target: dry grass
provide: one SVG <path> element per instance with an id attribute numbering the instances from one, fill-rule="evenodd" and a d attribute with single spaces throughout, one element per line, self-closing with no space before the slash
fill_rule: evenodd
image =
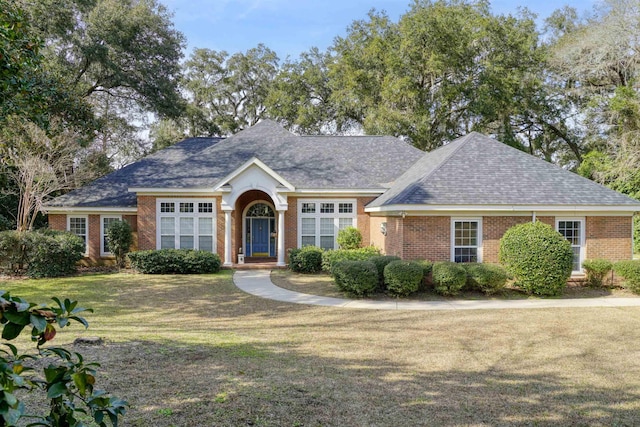
<path id="1" fill-rule="evenodd" d="M 290 290 L 315 295 L 340 298 L 349 298 L 349 296 L 339 290 L 330 275 L 325 273 L 313 274 L 300 274 L 285 270 L 274 270 L 271 274 L 272 282 L 278 286 Z M 445 297 L 437 294 L 430 288 L 424 289 L 402 300 L 431 301 L 437 301 L 455 299 L 490 300 L 501 299 L 515 299 L 538 298 L 524 293 L 511 284 L 507 284 L 505 289 L 494 295 L 487 295 L 477 291 L 465 291 L 455 297 Z M 573 283 L 567 286 L 561 296 L 548 298 L 561 298 L 626 297 L 640 297 L 630 291 L 619 287 L 609 287 L 593 288 Z M 372 295 L 369 299 L 378 300 L 396 300 L 396 298 L 380 293 Z"/>
<path id="2" fill-rule="evenodd" d="M 60 333 L 56 343 L 70 343 L 78 335 L 98 335 L 107 339 L 106 346 L 75 348 L 103 363 L 98 385 L 128 399 L 132 406 L 122 426 L 444 426 L 543 425 L 640 425 L 640 308 L 611 308 L 425 312 L 358 310 L 296 305 L 260 299 L 243 293 L 233 286 L 229 272 L 218 275 L 186 276 L 99 275 L 57 280 L 3 282 L 0 286 L 37 302 L 54 295 L 72 296 L 97 311 L 88 317 L 92 326 L 85 332 L 75 326 Z"/>

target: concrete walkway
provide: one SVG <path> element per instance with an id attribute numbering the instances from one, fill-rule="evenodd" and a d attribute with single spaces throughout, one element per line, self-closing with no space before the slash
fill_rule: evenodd
<path id="1" fill-rule="evenodd" d="M 263 298 L 292 303 L 335 307 L 388 310 L 455 310 L 549 308 L 578 307 L 631 307 L 640 306 L 640 298 L 612 298 L 608 297 L 573 299 L 536 299 L 514 300 L 459 300 L 437 301 L 390 301 L 356 300 L 317 296 L 291 291 L 275 286 L 270 279 L 270 270 L 243 270 L 234 272 L 233 278 L 235 285 L 245 292 Z"/>

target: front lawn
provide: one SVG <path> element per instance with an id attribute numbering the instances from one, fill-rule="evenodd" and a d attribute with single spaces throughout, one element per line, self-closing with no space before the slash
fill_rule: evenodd
<path id="1" fill-rule="evenodd" d="M 53 343 L 70 345 L 77 336 L 100 336 L 106 339 L 106 346 L 74 348 L 102 363 L 97 385 L 129 400 L 131 407 L 121 426 L 336 426 L 459 425 L 635 425 L 640 423 L 640 308 L 608 308 L 448 311 L 397 311 L 357 310 L 299 305 L 266 300 L 242 293 L 233 285 L 230 271 L 214 275 L 178 276 L 150 276 L 130 274 L 102 274 L 52 280 L 21 280 L 0 282 L 0 287 L 33 301 L 45 301 L 52 295 L 72 297 L 96 312 L 87 316 L 91 328 L 85 332 L 77 325 L 62 330 Z"/>

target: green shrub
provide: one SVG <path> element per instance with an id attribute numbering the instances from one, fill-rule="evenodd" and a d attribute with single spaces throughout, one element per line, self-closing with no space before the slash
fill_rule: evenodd
<path id="1" fill-rule="evenodd" d="M 15 228 L 15 224 L 10 220 L 4 216 L 0 214 L 0 231 L 2 231 L 11 230 Z"/>
<path id="2" fill-rule="evenodd" d="M 113 254 L 116 259 L 116 263 L 119 268 L 124 268 L 126 263 L 126 256 L 129 252 L 133 242 L 133 236 L 131 227 L 128 222 L 120 220 L 111 223 L 105 231 L 109 252 Z"/>
<path id="3" fill-rule="evenodd" d="M 158 250 L 150 250 L 133 252 L 128 254 L 132 268 L 142 273 L 149 274 L 193 274 L 216 273 L 220 270 L 221 262 L 218 255 L 207 251 L 179 249 L 162 249 Z"/>
<path id="4" fill-rule="evenodd" d="M 361 247 L 362 241 L 362 235 L 360 231 L 354 227 L 350 226 L 343 229 L 338 232 L 337 241 L 340 249 L 357 249 Z"/>
<path id="5" fill-rule="evenodd" d="M 378 275 L 376 266 L 369 261 L 355 260 L 346 260 L 335 263 L 333 267 L 332 274 L 336 284 L 339 289 L 347 294 L 362 297 L 372 294 L 377 289 L 378 283 Z"/>
<path id="6" fill-rule="evenodd" d="M 332 266 L 338 262 L 348 260 L 367 260 L 375 256 L 380 255 L 379 250 L 372 246 L 356 249 L 342 249 L 325 251 L 322 256 L 322 269 L 327 272 L 332 273 Z"/>
<path id="7" fill-rule="evenodd" d="M 432 271 L 433 266 L 433 262 L 426 260 L 415 260 L 414 262 L 418 264 L 422 267 L 423 273 L 423 280 L 422 284 L 426 289 L 426 286 L 429 280 L 430 275 Z"/>
<path id="8" fill-rule="evenodd" d="M 306 246 L 300 249 L 291 249 L 289 252 L 289 267 L 292 271 L 302 273 L 316 273 L 322 270 L 322 259 L 323 251 L 321 248 L 313 246 Z"/>
<path id="9" fill-rule="evenodd" d="M 396 256 L 386 255 L 381 255 L 377 256 L 373 256 L 367 260 L 371 262 L 376 266 L 378 272 L 379 286 L 380 290 L 384 290 L 384 269 L 390 262 L 400 260 L 400 258 Z"/>
<path id="10" fill-rule="evenodd" d="M 503 289 L 505 286 L 507 279 L 507 272 L 502 266 L 494 264 L 471 263 L 463 265 L 467 273 L 467 285 L 469 288 L 479 290 L 486 294 L 493 294 Z"/>
<path id="11" fill-rule="evenodd" d="M 569 241 L 547 224 L 537 222 L 517 225 L 507 230 L 500 241 L 499 258 L 509 274 L 514 276 L 516 285 L 528 293 L 540 295 L 556 295 L 561 294 L 572 271 L 573 259 L 573 252 Z"/>
<path id="12" fill-rule="evenodd" d="M 416 262 L 396 260 L 387 264 L 384 269 L 384 282 L 389 293 L 395 296 L 407 296 L 418 291 L 421 283 L 424 277 L 422 266 Z"/>
<path id="13" fill-rule="evenodd" d="M 587 277 L 587 285 L 595 287 L 600 287 L 604 285 L 604 279 L 607 274 L 612 270 L 613 263 L 607 260 L 603 259 L 588 259 L 582 262 L 582 266 L 586 273 Z"/>
<path id="14" fill-rule="evenodd" d="M 26 266 L 28 254 L 28 243 L 24 236 L 26 233 L 13 230 L 0 232 L 0 265 L 3 269 L 7 269 L 11 271 L 16 271 L 22 269 Z"/>
<path id="15" fill-rule="evenodd" d="M 448 261 L 442 261 L 433 263 L 432 273 L 432 277 L 434 284 L 434 288 L 437 293 L 444 295 L 457 295 L 464 287 L 467 280 L 467 274 L 465 268 L 460 264 Z"/>
<path id="16" fill-rule="evenodd" d="M 615 274 L 623 278 L 624 280 L 623 286 L 628 289 L 635 293 L 640 294 L 640 260 L 622 260 L 624 261 L 619 261 L 613 264 L 613 269 Z"/>
<path id="17" fill-rule="evenodd" d="M 83 240 L 75 234 L 65 231 L 46 230 L 46 231 L 27 232 L 23 235 L 26 238 L 28 251 L 27 256 L 27 275 L 32 278 L 55 277 L 59 277 L 74 274 L 77 270 L 76 263 L 83 258 L 85 250 L 85 245 Z"/>

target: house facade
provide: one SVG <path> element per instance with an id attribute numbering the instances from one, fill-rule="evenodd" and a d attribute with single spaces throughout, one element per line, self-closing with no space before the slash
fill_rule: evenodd
<path id="1" fill-rule="evenodd" d="M 427 154 L 396 138 L 380 136 L 296 136 L 268 119 L 229 138 L 191 138 L 156 153 L 50 202 L 47 206 L 50 228 L 70 230 L 85 239 L 87 260 L 98 263 L 111 258 L 104 233 L 110 222 L 121 219 L 129 222 L 134 232 L 136 249 L 187 248 L 216 252 L 228 267 L 244 257 L 271 259 L 279 265 L 287 265 L 287 249 L 311 245 L 329 249 L 337 248 L 337 231 L 351 225 L 362 231 L 364 245 L 375 245 L 384 253 L 408 259 L 451 260 L 458 262 L 497 262 L 499 240 L 510 226 L 533 220 L 549 223 L 570 240 L 574 249 L 574 271 L 579 272 L 581 263 L 586 258 L 628 259 L 632 257 L 632 215 L 640 209 L 640 203 L 607 188 L 475 132 Z"/>

